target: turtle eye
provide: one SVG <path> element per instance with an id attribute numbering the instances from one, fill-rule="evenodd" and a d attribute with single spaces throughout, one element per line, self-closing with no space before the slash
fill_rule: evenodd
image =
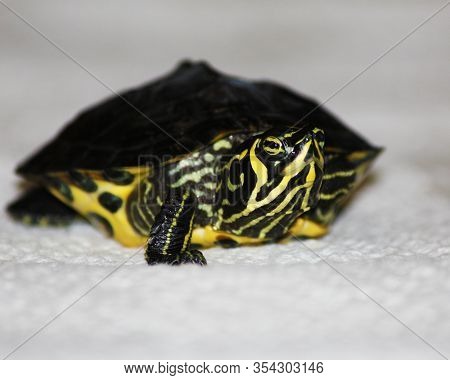
<path id="1" fill-rule="evenodd" d="M 262 147 L 265 152 L 271 156 L 278 155 L 285 152 L 284 146 L 281 140 L 275 137 L 270 136 L 265 138 L 262 142 Z"/>

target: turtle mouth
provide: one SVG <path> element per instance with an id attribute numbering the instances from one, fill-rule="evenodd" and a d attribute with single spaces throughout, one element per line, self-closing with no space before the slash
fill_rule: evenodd
<path id="1" fill-rule="evenodd" d="M 323 164 L 321 158 L 320 152 L 316 152 L 318 144 L 313 138 L 309 138 L 302 146 L 300 150 L 297 154 L 293 161 L 292 161 L 284 167 L 281 173 L 283 176 L 287 176 L 291 177 L 295 176 L 303 171 L 307 167 L 313 164 L 317 165 L 321 169 L 323 168 Z"/>
<path id="2" fill-rule="evenodd" d="M 293 165 L 284 168 L 282 174 L 286 176 L 295 176 L 302 172 L 306 168 L 312 165 L 312 164 L 316 164 L 320 162 L 319 161 L 316 157 L 311 157 L 304 161 L 300 160 L 294 160 Z M 309 181 L 307 182 L 311 182 L 313 181 Z"/>

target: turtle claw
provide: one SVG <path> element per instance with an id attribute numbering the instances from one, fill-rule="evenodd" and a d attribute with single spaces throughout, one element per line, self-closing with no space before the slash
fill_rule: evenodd
<path id="1" fill-rule="evenodd" d="M 178 261 L 178 262 L 172 264 L 172 265 L 185 264 L 191 264 L 189 263 L 196 264 L 202 266 L 208 265 L 207 264 L 207 262 L 203 254 L 198 250 L 191 250 L 182 255 L 179 256 Z"/>
<path id="2" fill-rule="evenodd" d="M 172 254 L 155 254 L 147 256 L 146 259 L 148 265 L 165 264 L 173 266 L 184 264 L 196 264 L 202 266 L 207 265 L 207 261 L 201 252 L 197 250 L 192 250 L 184 253 L 176 255 Z"/>

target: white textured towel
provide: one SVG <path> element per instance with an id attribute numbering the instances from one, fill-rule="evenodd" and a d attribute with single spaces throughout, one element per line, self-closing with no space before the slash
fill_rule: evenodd
<path id="1" fill-rule="evenodd" d="M 67 229 L 26 227 L 11 222 L 2 211 L 0 218 L 0 353 L 3 357 L 75 301 L 82 298 L 10 357 L 19 358 L 437 358 L 450 355 L 450 184 L 448 42 L 447 9 L 424 26 L 329 102 L 328 107 L 371 141 L 386 148 L 368 179 L 325 238 L 279 245 L 205 250 L 208 268 L 146 266 L 141 252 L 122 248 L 87 225 L 77 224 Z M 48 0 L 35 5 L 18 0 L 11 6 L 109 86 L 117 90 L 147 80 L 170 68 L 180 57 L 202 57 L 221 69 L 244 76 L 273 78 L 323 101 L 440 6 L 440 1 L 363 3 L 351 1 L 303 6 L 292 1 L 275 11 L 272 4 L 244 5 L 239 2 L 214 7 L 207 1 L 179 2 L 175 8 L 165 2 L 141 3 L 123 9 L 123 2 L 108 2 L 108 11 L 91 1 L 71 6 Z M 79 109 L 111 93 L 103 86 L 0 5 L 0 84 L 0 207 L 19 193 L 13 171 L 15 164 L 49 138 Z M 132 259 L 104 280 L 125 258 L 132 255 Z"/>

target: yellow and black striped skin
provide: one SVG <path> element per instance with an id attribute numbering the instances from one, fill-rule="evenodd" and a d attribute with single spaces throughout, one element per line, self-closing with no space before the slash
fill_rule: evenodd
<path id="1" fill-rule="evenodd" d="M 379 149 L 349 152 L 339 152 L 335 149 L 331 149 L 326 155 L 326 169 L 324 174 L 320 191 L 319 200 L 315 208 L 304 214 L 304 218 L 324 226 L 330 225 L 335 219 L 343 206 L 350 196 L 364 179 L 373 161 L 380 152 Z"/>
<path id="2" fill-rule="evenodd" d="M 193 229 L 194 218 L 197 205 L 196 199 L 189 190 L 185 189 L 182 192 L 178 190 L 172 189 L 168 194 L 166 199 L 154 221 L 153 225 L 151 229 L 145 255 L 146 261 L 151 265 L 161 263 L 173 264 L 194 263 L 202 265 L 206 265 L 206 260 L 200 251 L 191 249 L 191 240 Z"/>
<path id="3" fill-rule="evenodd" d="M 321 128 L 286 128 L 282 130 L 270 130 L 264 134 L 251 139 L 226 163 L 221 176 L 221 184 L 218 189 L 217 214 L 214 224 L 215 230 L 222 230 L 238 236 L 246 236 L 265 241 L 277 240 L 285 235 L 290 227 L 300 215 L 314 207 L 319 198 L 319 191 L 322 180 L 324 161 L 323 151 L 324 137 Z"/>

